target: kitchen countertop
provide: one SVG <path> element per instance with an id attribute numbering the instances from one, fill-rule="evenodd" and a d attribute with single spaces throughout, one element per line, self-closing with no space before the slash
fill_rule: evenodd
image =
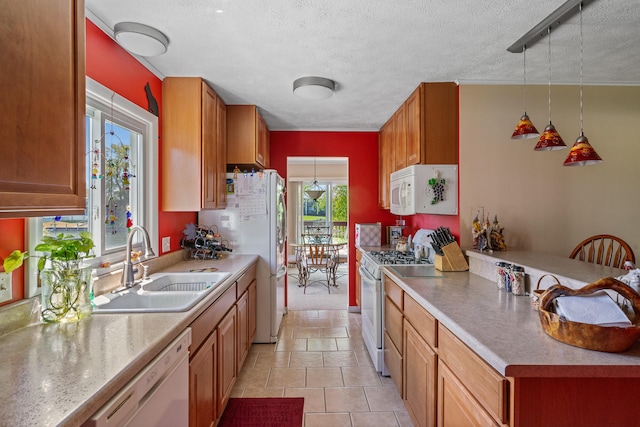
<path id="1" fill-rule="evenodd" d="M 0 424 L 18 426 L 77 426 L 84 422 L 101 407 L 174 339 L 251 265 L 259 258 L 254 255 L 230 255 L 222 260 L 192 261 L 183 261 L 169 267 L 162 271 L 183 271 L 211 267 L 233 273 L 230 277 L 188 312 L 176 313 L 95 314 L 76 323 L 68 324 L 35 324 L 18 330 L 0 338 Z"/>
<path id="2" fill-rule="evenodd" d="M 384 271 L 412 297 L 498 372 L 507 377 L 640 377 L 640 342 L 636 342 L 631 349 L 623 353 L 612 353 L 600 352 L 574 347 L 557 341 L 545 334 L 540 324 L 538 313 L 533 309 L 529 296 L 517 296 L 497 289 L 495 282 L 472 272 L 444 272 L 444 278 L 405 278 L 395 275 L 389 267 Z M 618 273 L 622 270 L 599 267 L 562 257 L 514 251 L 500 252 L 496 260 L 489 255 L 467 251 L 472 266 L 474 257 L 493 263 L 498 259 L 523 265 L 532 272 L 550 272 L 559 277 L 570 277 L 577 274 L 579 280 L 589 283 L 607 275 L 601 273 Z"/>

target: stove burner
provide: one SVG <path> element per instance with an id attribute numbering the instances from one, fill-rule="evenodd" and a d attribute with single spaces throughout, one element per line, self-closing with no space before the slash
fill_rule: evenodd
<path id="1" fill-rule="evenodd" d="M 414 253 L 411 251 L 402 252 L 400 251 L 390 250 L 388 251 L 372 251 L 368 253 L 374 261 L 375 261 L 379 264 L 389 265 L 400 264 L 432 264 L 431 260 L 427 257 L 422 257 L 416 260 Z"/>

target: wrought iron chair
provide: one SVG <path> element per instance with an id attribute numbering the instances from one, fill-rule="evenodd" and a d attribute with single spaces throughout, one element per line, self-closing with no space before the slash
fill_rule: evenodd
<path id="1" fill-rule="evenodd" d="M 601 234 L 589 237 L 576 246 L 569 256 L 570 258 L 596 264 L 618 268 L 623 268 L 625 261 L 630 261 L 635 264 L 635 257 L 633 252 L 629 245 L 621 239 L 611 235 Z"/>
<path id="2" fill-rule="evenodd" d="M 310 284 L 309 279 L 312 273 L 319 271 L 324 272 L 326 277 L 326 281 L 318 281 L 326 285 L 330 293 L 332 279 L 335 283 L 335 268 L 337 265 L 337 251 L 336 247 L 330 243 L 331 238 L 330 235 L 314 234 L 303 234 L 302 237 L 303 246 L 300 252 L 300 258 L 299 267 L 301 283 L 304 288 L 304 293 L 306 293 L 306 287 Z"/>

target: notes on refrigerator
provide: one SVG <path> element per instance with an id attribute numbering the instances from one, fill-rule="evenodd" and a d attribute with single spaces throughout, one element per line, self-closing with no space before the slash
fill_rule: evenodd
<path id="1" fill-rule="evenodd" d="M 226 207 L 233 207 L 239 209 L 241 221 L 247 221 L 267 216 L 267 180 L 262 177 L 258 174 L 250 174 L 239 174 L 234 184 L 235 192 L 235 196 L 228 195 L 229 198 L 234 197 L 236 203 L 228 203 Z"/>

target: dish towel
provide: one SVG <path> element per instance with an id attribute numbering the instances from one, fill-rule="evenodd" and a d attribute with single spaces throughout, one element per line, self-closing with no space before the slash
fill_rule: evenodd
<path id="1" fill-rule="evenodd" d="M 621 309 L 605 291 L 599 291 L 589 295 L 579 296 L 562 296 L 555 299 L 554 301 L 556 313 L 567 320 L 577 322 L 605 326 L 612 326 L 623 327 L 632 326 L 631 322 Z"/>

